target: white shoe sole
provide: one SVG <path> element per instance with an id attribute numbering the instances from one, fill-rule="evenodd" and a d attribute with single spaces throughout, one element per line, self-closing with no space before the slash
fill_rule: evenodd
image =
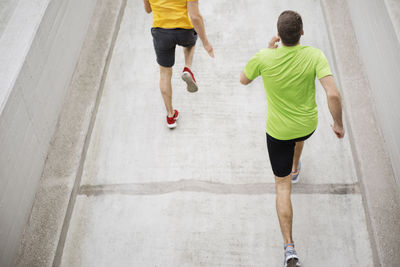
<path id="1" fill-rule="evenodd" d="M 176 128 L 177 127 L 177 123 L 176 122 L 172 124 L 168 124 L 167 122 L 167 127 L 171 129 Z"/>
<path id="2" fill-rule="evenodd" d="M 178 115 L 175 120 L 175 123 L 171 124 L 169 124 L 167 123 L 168 128 L 172 129 L 177 127 L 177 123 L 176 123 L 179 118 L 180 114 L 178 112 Z"/>
<path id="3" fill-rule="evenodd" d="M 193 93 L 198 91 L 198 87 L 196 83 L 194 81 L 190 73 L 188 72 L 183 72 L 182 77 L 181 75 L 183 82 L 184 80 L 187 84 L 187 91 Z"/>

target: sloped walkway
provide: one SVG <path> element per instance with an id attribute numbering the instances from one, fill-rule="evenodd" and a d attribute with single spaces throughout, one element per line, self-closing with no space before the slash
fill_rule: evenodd
<path id="1" fill-rule="evenodd" d="M 182 113 L 178 128 L 170 131 L 165 125 L 165 113 L 158 87 L 158 72 L 150 34 L 151 16 L 144 12 L 141 1 L 128 1 L 106 79 L 103 93 L 85 161 L 80 188 L 71 219 L 61 261 L 61 266 L 280 266 L 282 262 L 282 241 L 275 209 L 274 181 L 267 154 L 265 140 L 266 103 L 264 90 L 260 79 L 247 87 L 239 85 L 239 74 L 249 58 L 266 45 L 269 38 L 275 34 L 276 19 L 281 11 L 289 8 L 299 11 L 303 17 L 306 32 L 301 44 L 317 46 L 333 61 L 319 1 L 222 1 L 201 1 L 201 10 L 206 22 L 207 31 L 215 49 L 216 58 L 211 60 L 198 43 L 193 68 L 200 87 L 199 93 L 189 94 L 180 78 L 184 54 L 178 48 L 173 82 L 175 107 Z M 318 85 L 317 94 L 320 116 L 318 129 L 306 145 L 303 157 L 303 169 L 301 181 L 295 186 L 292 199 L 294 207 L 294 238 L 303 266 L 372 266 L 372 255 L 361 197 L 348 139 L 337 141 L 329 126 L 331 121 L 322 87 Z"/>

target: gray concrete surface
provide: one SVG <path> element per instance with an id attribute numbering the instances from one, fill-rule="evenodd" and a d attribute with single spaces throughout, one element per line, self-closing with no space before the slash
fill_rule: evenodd
<path id="1" fill-rule="evenodd" d="M 182 50 L 178 49 L 173 81 L 175 106 L 182 113 L 178 128 L 172 131 L 165 127 L 165 113 L 158 87 L 158 68 L 155 61 L 150 32 L 151 16 L 145 15 L 141 2 L 135 1 L 128 2 L 105 82 L 102 96 L 84 162 L 81 184 L 70 220 L 61 260 L 61 266 L 219 266 L 223 265 L 246 266 L 279 266 L 282 262 L 282 243 L 274 206 L 273 176 L 269 165 L 265 142 L 265 93 L 260 79 L 248 87 L 241 86 L 238 81 L 240 72 L 249 58 L 266 44 L 275 33 L 276 19 L 281 11 L 288 8 L 297 10 L 303 15 L 306 34 L 302 43 L 321 48 L 333 64 L 330 44 L 324 25 L 324 17 L 318 1 L 288 1 L 271 2 L 254 1 L 205 1 L 200 5 L 211 40 L 215 47 L 216 60 L 210 59 L 199 44 L 193 67 L 201 89 L 196 95 L 188 93 L 179 77 L 183 60 Z M 302 180 L 294 189 L 294 237 L 304 266 L 373 266 L 373 257 L 361 195 L 358 188 L 358 178 L 348 137 L 340 141 L 335 138 L 329 127 L 331 121 L 322 88 L 318 85 L 317 92 L 321 122 L 316 133 L 307 144 L 304 152 Z"/>
<path id="2" fill-rule="evenodd" d="M 37 192 L 31 215 L 27 225 L 20 246 L 16 266 L 52 266 L 55 259 L 58 245 L 64 234 L 63 229 L 65 217 L 69 213 L 68 206 L 75 187 L 76 177 L 80 171 L 81 158 L 85 150 L 85 141 L 89 132 L 93 115 L 96 111 L 96 100 L 101 91 L 103 75 L 107 68 L 107 64 L 112 48 L 113 41 L 118 30 L 118 22 L 124 1 L 108 0 L 98 0 L 80 56 L 66 99 L 45 165 L 38 192 Z"/>
<path id="3" fill-rule="evenodd" d="M 11 17 L 12 16 L 17 5 L 19 0 L 0 0 L 0 39 L 2 35 L 2 34 L 8 23 Z"/>
<path id="4" fill-rule="evenodd" d="M 358 47 L 368 78 L 374 101 L 376 107 L 377 121 L 381 127 L 387 150 L 390 156 L 398 187 L 400 187 L 400 107 L 397 102 L 400 97 L 400 75 L 400 52 L 400 41 L 397 36 L 395 31 L 399 29 L 399 19 L 396 13 L 400 7 L 400 2 L 395 5 L 392 1 L 390 6 L 385 5 L 385 1 L 375 0 L 370 0 L 366 2 L 361 0 L 348 0 L 349 12 L 351 17 L 359 46 Z M 389 7 L 392 7 L 388 13 Z"/>
<path id="5" fill-rule="evenodd" d="M 64 253 L 63 266 L 281 266 L 282 262 L 281 236 L 278 222 L 274 210 L 274 194 L 225 194 L 181 192 L 149 196 L 111 194 L 104 194 L 94 197 L 79 195 L 74 212 L 79 215 L 73 217 Z M 362 207 L 360 195 L 319 195 L 295 194 L 293 198 L 295 213 L 295 230 L 296 243 L 304 266 L 372 266 L 369 243 L 364 241 L 367 234 L 365 227 L 358 227 L 365 223 L 359 211 Z"/>
<path id="6" fill-rule="evenodd" d="M 400 1 L 398 0 L 385 0 L 386 7 L 393 25 L 393 27 L 396 33 L 398 40 L 399 43 L 400 41 Z"/>
<path id="7" fill-rule="evenodd" d="M 265 146 L 265 97 L 260 79 L 248 87 L 239 86 L 238 76 L 248 58 L 264 46 L 275 31 L 276 18 L 281 11 L 288 8 L 298 10 L 303 16 L 306 34 L 301 43 L 317 46 L 326 53 L 340 85 L 344 97 L 347 137 L 339 142 L 329 130 L 330 118 L 322 88 L 318 85 L 317 93 L 320 115 L 319 129 L 307 143 L 303 157 L 302 181 L 293 188 L 295 242 L 304 266 L 395 266 L 400 260 L 396 250 L 399 246 L 399 194 L 388 152 L 383 139 L 362 54 L 358 52 L 357 40 L 346 0 L 297 2 L 288 0 L 271 3 L 255 1 L 203 1 L 201 7 L 210 37 L 215 46 L 216 60 L 211 60 L 199 45 L 196 52 L 194 70 L 200 86 L 199 93 L 189 95 L 179 77 L 183 58 L 182 51 L 178 49 L 173 83 L 174 101 L 182 116 L 178 128 L 172 131 L 166 129 L 164 109 L 158 89 L 158 73 L 150 35 L 151 16 L 145 14 L 140 1 L 129 1 L 109 67 L 107 63 L 118 26 L 119 11 L 124 1 L 110 1 L 100 2 L 95 16 L 104 20 L 94 20 L 72 83 L 53 143 L 30 220 L 21 245 L 17 266 L 280 266 L 282 262 L 281 238 L 274 208 L 274 186 Z M 396 3 L 386 0 L 387 5 Z"/>
<path id="8" fill-rule="evenodd" d="M 370 235 L 374 250 L 374 260 L 375 266 L 396 266 L 400 261 L 400 255 L 397 250 L 400 245 L 400 202 L 399 198 L 400 194 L 393 170 L 400 165 L 392 165 L 383 134 L 380 128 L 379 117 L 375 104 L 375 94 L 370 81 L 380 77 L 371 77 L 372 74 L 367 71 L 367 66 L 364 62 L 363 51 L 359 49 L 358 42 L 365 41 L 369 44 L 375 44 L 388 41 L 384 39 L 362 40 L 356 38 L 355 29 L 358 33 L 356 25 L 360 26 L 359 21 L 354 22 L 354 18 L 350 14 L 350 7 L 345 0 L 330 1 L 324 0 L 322 4 L 334 53 L 344 99 L 347 122 L 357 173 L 360 181 L 360 187 L 363 194 Z M 375 64 L 386 64 L 385 61 L 377 60 Z M 362 6 L 355 8 L 362 10 L 366 7 Z M 389 79 L 397 80 L 397 75 Z M 377 3 L 369 0 L 368 4 Z M 390 89 L 381 87 L 382 91 Z M 376 54 L 371 54 L 370 57 L 376 57 Z M 388 18 L 382 18 L 383 23 Z M 364 21 L 364 17 L 357 18 Z M 381 31 L 388 31 L 384 27 Z M 393 122 L 394 127 L 399 125 Z M 390 107 L 390 101 L 386 104 Z M 363 43 L 364 49 L 367 44 Z"/>
<path id="9" fill-rule="evenodd" d="M 11 266 L 15 260 L 20 240 L 30 214 L 51 139 L 53 135 L 69 83 L 76 64 L 86 31 L 94 6 L 95 1 L 87 1 L 83 5 L 81 1 L 73 0 L 64 1 L 58 0 L 51 1 L 45 0 L 19 0 L 0 38 L 0 201 L 0 266 Z"/>

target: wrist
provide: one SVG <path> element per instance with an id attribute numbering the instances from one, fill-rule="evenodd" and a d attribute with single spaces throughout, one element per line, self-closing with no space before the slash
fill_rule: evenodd
<path id="1" fill-rule="evenodd" d="M 335 121 L 334 124 L 338 127 L 343 128 L 343 124 L 344 123 L 340 122 Z"/>

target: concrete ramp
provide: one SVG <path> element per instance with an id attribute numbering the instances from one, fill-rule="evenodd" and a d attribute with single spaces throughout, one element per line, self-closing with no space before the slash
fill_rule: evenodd
<path id="1" fill-rule="evenodd" d="M 61 241 L 59 259 L 60 266 L 280 266 L 282 262 L 282 241 L 275 209 L 274 179 L 268 159 L 265 138 L 266 103 L 264 89 L 260 78 L 247 88 L 239 84 L 239 75 L 250 56 L 266 46 L 268 41 L 276 32 L 276 20 L 281 11 L 288 9 L 296 10 L 303 16 L 305 32 L 302 44 L 315 46 L 323 50 L 334 68 L 330 46 L 319 1 L 310 0 L 302 1 L 199 1 L 210 41 L 214 44 L 216 59 L 210 59 L 198 42 L 193 69 L 200 86 L 199 93 L 189 94 L 179 76 L 183 66 L 182 48 L 177 49 L 173 80 L 174 106 L 182 113 L 176 130 L 168 130 L 165 124 L 165 112 L 158 86 L 159 76 L 150 34 L 151 16 L 144 12 L 141 1 L 128 1 L 111 60 L 82 171 L 82 176 L 71 218 L 67 218 L 69 224 L 65 242 Z M 303 266 L 373 266 L 372 253 L 361 196 L 348 138 L 337 140 L 329 127 L 331 120 L 322 88 L 318 84 L 319 125 L 315 134 L 306 144 L 302 160 L 303 168 L 301 180 L 293 188 L 294 222 L 294 238 Z"/>

